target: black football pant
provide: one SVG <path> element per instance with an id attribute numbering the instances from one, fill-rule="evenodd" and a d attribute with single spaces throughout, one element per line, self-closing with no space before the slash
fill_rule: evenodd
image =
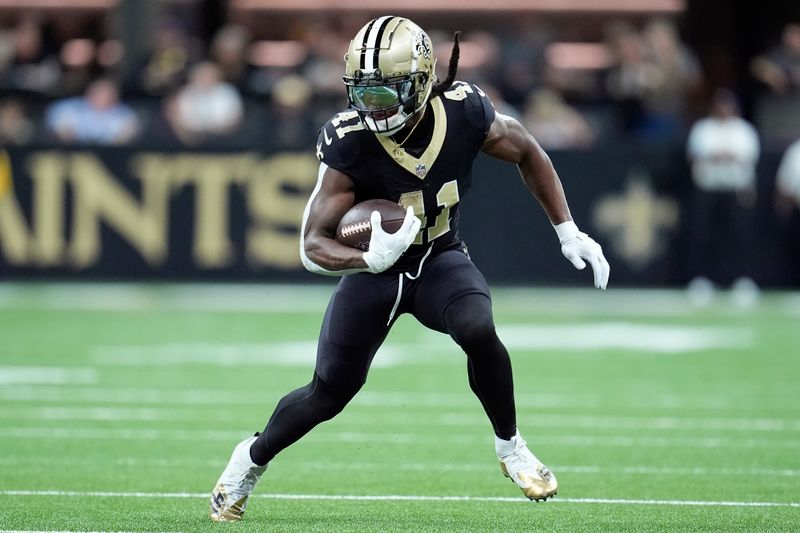
<path id="1" fill-rule="evenodd" d="M 466 352 L 469 383 L 488 416 L 496 435 L 507 440 L 516 433 L 516 419 L 511 362 L 507 351 L 496 335 L 488 286 L 482 274 L 461 250 L 448 250 L 428 259 L 418 277 L 398 274 L 357 274 L 343 277 L 332 296 L 321 328 L 315 372 L 311 383 L 289 393 L 281 399 L 265 428 L 251 448 L 251 456 L 257 464 L 265 464 L 282 450 L 298 440 L 318 424 L 337 416 L 365 382 L 371 361 L 398 315 L 412 313 L 424 326 L 450 335 Z"/>

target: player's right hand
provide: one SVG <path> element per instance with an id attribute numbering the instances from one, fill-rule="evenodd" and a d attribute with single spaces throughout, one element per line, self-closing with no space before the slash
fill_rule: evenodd
<path id="1" fill-rule="evenodd" d="M 584 232 L 578 232 L 575 236 L 561 243 L 562 254 L 579 270 L 584 270 L 587 261 L 591 266 L 593 271 L 595 287 L 605 290 L 608 282 L 610 271 L 610 267 L 603 254 L 601 246 Z"/>
<path id="2" fill-rule="evenodd" d="M 369 250 L 363 254 L 363 258 L 368 267 L 370 273 L 379 273 L 383 272 L 392 266 L 408 248 L 415 239 L 422 223 L 414 214 L 413 207 L 409 206 L 406 211 L 406 215 L 402 225 L 395 233 L 388 233 L 383 230 L 381 224 L 381 214 L 377 211 L 373 211 L 370 218 L 371 232 Z"/>

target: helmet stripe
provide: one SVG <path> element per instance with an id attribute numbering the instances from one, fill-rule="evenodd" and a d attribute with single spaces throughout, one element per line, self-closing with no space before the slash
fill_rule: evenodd
<path id="1" fill-rule="evenodd" d="M 379 54 L 380 52 L 382 39 L 385 31 L 389 23 L 394 17 L 391 17 L 382 23 L 377 35 L 373 55 L 373 60 L 374 68 L 379 68 Z"/>
<path id="2" fill-rule="evenodd" d="M 379 19 L 374 19 L 370 21 L 365 30 L 363 39 L 361 44 L 360 63 L 360 68 L 363 70 L 365 67 L 365 61 L 367 40 L 371 30 L 375 23 Z"/>
<path id="3" fill-rule="evenodd" d="M 388 23 L 393 17 L 391 16 L 385 16 L 375 20 L 377 21 L 371 32 L 369 32 L 369 36 L 362 54 L 362 58 L 365 58 L 365 70 L 372 71 L 378 67 L 378 57 L 381 37 Z M 371 54 L 366 51 L 369 49 L 374 49 Z"/>

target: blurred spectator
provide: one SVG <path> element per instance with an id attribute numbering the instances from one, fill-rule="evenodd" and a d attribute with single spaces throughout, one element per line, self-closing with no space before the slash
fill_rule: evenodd
<path id="1" fill-rule="evenodd" d="M 547 45 L 552 39 L 547 26 L 534 18 L 522 16 L 515 20 L 516 31 L 505 32 L 500 36 L 500 59 L 497 63 L 498 72 L 486 72 L 489 79 L 495 80 L 505 98 L 511 105 L 522 107 L 528 95 L 541 81 L 542 73 L 545 63 L 545 50 Z"/>
<path id="2" fill-rule="evenodd" d="M 692 127 L 688 140 L 687 151 L 695 187 L 689 213 L 689 272 L 694 277 L 690 285 L 690 295 L 698 305 L 708 303 L 713 287 L 712 282 L 727 283 L 734 279 L 734 296 L 740 304 L 752 303 L 758 289 L 749 277 L 745 263 L 749 247 L 748 229 L 749 215 L 755 203 L 755 169 L 760 153 L 759 139 L 755 128 L 741 117 L 737 99 L 732 92 L 720 89 L 713 96 L 710 116 L 699 121 Z"/>
<path id="3" fill-rule="evenodd" d="M 794 267 L 794 283 L 800 283 L 800 138 L 786 150 L 779 167 L 776 180 L 776 187 L 775 208 L 786 234 L 786 249 L 789 255 L 789 264 Z"/>
<path id="4" fill-rule="evenodd" d="M 332 104 L 338 107 L 343 100 L 344 94 L 342 83 L 343 56 L 347 49 L 349 37 L 345 37 L 331 24 L 321 21 L 304 35 L 308 51 L 308 55 L 302 67 L 302 74 L 311 84 L 315 92 L 316 97 L 328 104 Z"/>
<path id="5" fill-rule="evenodd" d="M 35 127 L 33 122 L 27 115 L 22 105 L 19 101 L 11 99 L 0 103 L 0 145 L 19 145 L 27 143 L 33 138 L 35 131 Z"/>
<path id="6" fill-rule="evenodd" d="M 58 89 L 58 85 L 61 78 L 61 68 L 57 57 L 47 50 L 42 26 L 33 18 L 24 18 L 13 32 L 11 39 L 11 49 L 5 64 L 0 67 L 0 83 L 4 89 L 28 92 L 40 94 L 52 94 Z"/>
<path id="7" fill-rule="evenodd" d="M 676 136 L 680 134 L 686 114 L 687 97 L 699 88 L 702 76 L 698 61 L 694 54 L 680 41 L 676 27 L 672 22 L 664 19 L 653 19 L 645 28 L 643 34 L 648 54 L 660 73 L 660 83 L 653 85 L 646 95 L 645 103 L 650 116 L 650 131 L 661 136 Z"/>
<path id="8" fill-rule="evenodd" d="M 210 47 L 210 59 L 216 63 L 220 69 L 224 80 L 242 90 L 247 90 L 249 86 L 249 79 L 252 69 L 247 61 L 246 50 L 250 40 L 247 30 L 242 26 L 230 24 L 221 28 L 215 36 Z"/>
<path id="9" fill-rule="evenodd" d="M 783 30 L 781 45 L 767 53 L 754 59 L 751 66 L 751 70 L 755 78 L 763 83 L 774 92 L 780 94 L 800 94 L 800 23 L 788 23 Z"/>
<path id="10" fill-rule="evenodd" d="M 57 101 L 49 106 L 46 113 L 46 123 L 49 130 L 63 143 L 116 144 L 123 144 L 132 140 L 140 132 L 140 124 L 138 116 L 128 105 L 120 102 L 118 88 L 114 81 L 103 78 L 95 81 L 88 86 L 84 95 Z"/>
<path id="11" fill-rule="evenodd" d="M 156 28 L 153 40 L 153 50 L 141 69 L 141 76 L 139 81 L 140 89 L 146 93 L 157 96 L 164 96 L 175 90 L 183 84 L 190 65 L 196 58 L 195 48 L 189 38 L 176 23 L 168 21 Z"/>
<path id="12" fill-rule="evenodd" d="M 655 63 L 647 58 L 645 43 L 638 33 L 631 27 L 625 24 L 616 24 L 609 29 L 609 46 L 614 58 L 614 63 L 605 74 L 606 90 L 610 98 L 618 103 L 624 129 L 628 133 L 647 133 L 650 123 L 646 101 L 664 82 L 664 74 Z"/>
<path id="13" fill-rule="evenodd" d="M 91 39 L 73 39 L 68 41 L 61 47 L 60 60 L 63 70 L 62 80 L 60 86 L 61 94 L 78 94 L 84 91 L 89 84 L 101 73 L 95 61 L 97 52 L 97 45 Z"/>
<path id="14" fill-rule="evenodd" d="M 594 136 L 590 125 L 579 112 L 566 103 L 560 93 L 551 89 L 544 88 L 533 92 L 529 98 L 525 108 L 523 120 L 524 124 L 544 149 L 562 149 L 587 147 L 593 142 Z"/>
<path id="15" fill-rule="evenodd" d="M 271 103 L 269 111 L 268 127 L 276 147 L 295 149 L 312 147 L 316 139 L 315 132 L 319 124 L 308 111 L 308 106 L 313 95 L 313 91 L 310 85 L 304 78 L 294 75 L 290 75 L 279 80 L 273 88 Z"/>
<path id="16" fill-rule="evenodd" d="M 240 94 L 234 86 L 223 81 L 222 73 L 218 66 L 212 62 L 202 62 L 193 67 L 189 76 L 189 81 L 168 104 L 167 117 L 173 130 L 180 140 L 187 144 L 202 143 L 210 138 L 229 134 L 235 131 L 240 124 L 243 117 L 243 104 Z"/>

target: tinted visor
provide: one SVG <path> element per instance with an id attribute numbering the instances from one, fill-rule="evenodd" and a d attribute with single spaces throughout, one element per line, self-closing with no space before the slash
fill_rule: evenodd
<path id="1" fill-rule="evenodd" d="M 374 85 L 349 85 L 348 90 L 351 103 L 356 109 L 363 111 L 374 111 L 389 110 L 405 104 L 411 95 L 413 84 L 412 80 L 408 79 L 397 83 Z"/>

